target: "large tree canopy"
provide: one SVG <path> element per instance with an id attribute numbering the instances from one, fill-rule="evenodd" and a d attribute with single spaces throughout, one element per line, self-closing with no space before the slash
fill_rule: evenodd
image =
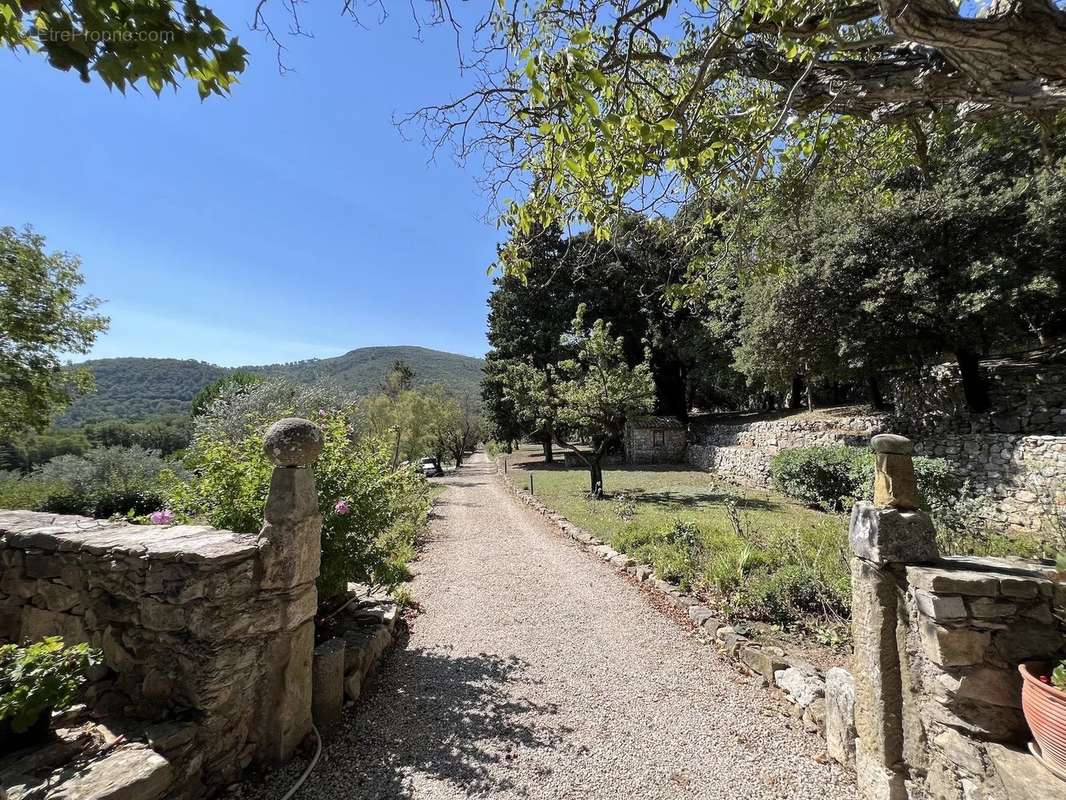
<path id="1" fill-rule="evenodd" d="M 0 45 L 44 55 L 52 66 L 62 70 L 74 70 L 86 83 L 94 71 L 107 85 L 123 90 L 143 80 L 155 92 L 186 79 L 196 82 L 201 96 L 226 93 L 245 67 L 246 53 L 211 9 L 193 0 L 178 3 L 167 0 L 88 0 L 72 3 L 61 0 L 0 0 Z"/>
<path id="2" fill-rule="evenodd" d="M 246 67 L 248 52 L 228 30 L 238 25 L 264 37 L 277 49 L 277 66 L 286 72 L 284 36 L 312 35 L 302 24 L 299 0 L 254 0 L 237 12 L 227 6 L 228 26 L 216 13 L 222 4 L 183 0 L 0 0 L 0 46 L 43 55 L 57 69 L 76 72 L 85 83 L 95 75 L 109 86 L 123 90 L 143 82 L 155 92 L 188 81 L 196 84 L 201 97 L 227 94 Z M 407 7 L 417 28 L 450 22 L 458 26 L 445 0 L 427 0 Z M 381 19 L 388 14 L 386 4 L 377 0 L 365 4 L 352 0 L 341 0 L 336 6 L 339 15 L 361 24 L 363 14 Z"/>
<path id="3" fill-rule="evenodd" d="M 923 140 L 922 120 L 937 110 L 964 116 L 1001 116 L 1022 111 L 1047 130 L 1066 112 L 1066 0 L 887 0 L 535 0 L 514 4 L 499 0 L 485 19 L 471 22 L 440 0 L 411 7 L 417 23 L 448 24 L 460 45 L 460 59 L 475 84 L 469 95 L 414 113 L 438 143 L 450 138 L 464 156 L 479 146 L 489 151 L 493 186 L 504 204 L 506 221 L 527 233 L 537 224 L 578 218 L 603 235 L 623 204 L 645 209 L 713 189 L 742 199 L 753 181 L 774 173 L 783 158 L 817 159 L 833 144 L 847 148 L 865 137 L 864 151 L 907 138 Z M 141 81 L 156 91 L 184 80 L 195 82 L 203 96 L 226 93 L 244 69 L 247 53 L 212 10 L 196 0 L 83 0 L 0 0 L 0 45 L 43 53 L 55 67 L 98 77 L 121 89 Z M 296 3 L 250 3 L 244 20 L 281 46 L 270 24 L 302 32 Z M 356 17 L 361 5 L 344 0 L 340 13 Z M 890 132 L 871 132 L 869 121 L 891 124 Z"/>
<path id="4" fill-rule="evenodd" d="M 854 187 L 841 192 L 832 173 L 794 190 L 792 177 L 783 174 L 750 200 L 752 212 L 737 229 L 737 240 L 719 264 L 700 280 L 708 307 L 739 306 L 736 366 L 754 382 L 782 388 L 798 373 L 825 382 L 871 379 L 882 372 L 933 361 L 950 352 L 958 361 L 971 408 L 985 410 L 976 362 L 981 355 L 1040 344 L 1066 333 L 1066 251 L 1064 247 L 1066 158 L 1045 158 L 1038 143 L 1014 127 L 976 134 L 954 131 L 928 152 L 924 169 L 913 167 L 884 174 L 865 172 Z M 720 289 L 722 273 L 743 275 L 742 296 Z"/>
<path id="5" fill-rule="evenodd" d="M 945 0 L 827 0 L 554 0 L 502 6 L 480 47 L 478 86 L 452 103 L 425 108 L 416 116 L 436 141 L 452 140 L 462 156 L 483 148 L 495 167 L 493 189 L 504 198 L 505 220 L 523 231 L 557 220 L 583 221 L 604 236 L 622 208 L 671 210 L 679 202 L 699 195 L 725 197 L 735 209 L 755 181 L 772 176 L 790 159 L 814 163 L 832 149 L 868 158 L 922 149 L 931 112 L 946 111 L 959 118 L 1029 114 L 1033 125 L 1051 131 L 1066 108 L 1066 16 L 1063 0 L 994 1 L 971 15 Z"/>

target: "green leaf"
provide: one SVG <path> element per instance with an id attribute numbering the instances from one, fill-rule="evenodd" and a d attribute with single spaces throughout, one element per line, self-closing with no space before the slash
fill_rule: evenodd
<path id="1" fill-rule="evenodd" d="M 583 93 L 583 101 L 590 115 L 594 117 L 600 116 L 601 111 L 599 103 L 591 93 L 587 91 Z"/>

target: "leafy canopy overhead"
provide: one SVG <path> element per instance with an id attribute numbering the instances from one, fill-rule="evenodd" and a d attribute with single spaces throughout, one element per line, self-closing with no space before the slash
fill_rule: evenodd
<path id="1" fill-rule="evenodd" d="M 833 148 L 865 158 L 894 157 L 923 136 L 922 124 L 935 110 L 961 117 L 1003 116 L 1023 111 L 1048 128 L 1066 108 L 1066 14 L 1061 0 L 990 3 L 979 18 L 965 16 L 956 5 L 936 0 L 548 0 L 511 4 L 501 2 L 493 23 L 476 46 L 477 86 L 454 102 L 424 108 L 413 117 L 437 143 L 453 141 L 461 156 L 486 155 L 493 169 L 492 188 L 504 201 L 504 221 L 524 233 L 557 220 L 589 224 L 603 237 L 622 208 L 671 210 L 696 195 L 727 197 L 734 209 L 755 182 L 773 175 L 791 160 L 814 164 Z M 512 266 L 524 267 L 524 259 L 515 253 Z"/>
<path id="2" fill-rule="evenodd" d="M 182 79 L 196 82 L 201 97 L 227 93 L 245 67 L 247 53 L 234 36 L 229 38 L 226 26 L 210 9 L 193 0 L 178 3 L 171 0 L 90 0 L 74 3 L 51 0 L 0 0 L 0 43 L 10 48 L 44 55 L 52 66 L 64 71 L 73 70 L 87 83 L 94 72 L 109 86 L 123 91 L 143 80 L 157 94 L 167 85 L 176 87 Z"/>
<path id="3" fill-rule="evenodd" d="M 87 83 L 93 72 L 109 86 L 122 91 L 143 81 L 153 92 L 188 81 L 196 84 L 201 98 L 228 93 L 247 66 L 248 53 L 213 9 L 197 0 L 79 0 L 73 3 L 62 0 L 0 0 L 0 47 L 44 55 L 57 70 L 74 71 Z M 284 27 L 289 35 L 309 35 L 302 25 L 297 2 L 288 0 L 272 5 L 266 0 L 247 5 L 249 30 L 261 34 L 277 49 L 277 64 L 282 73 L 287 69 L 282 57 L 285 48 L 274 27 Z M 424 13 L 410 6 L 416 27 L 454 21 L 444 0 L 427 0 Z M 360 24 L 361 4 L 343 0 L 339 12 Z M 373 3 L 376 16 L 386 14 L 384 3 Z"/>

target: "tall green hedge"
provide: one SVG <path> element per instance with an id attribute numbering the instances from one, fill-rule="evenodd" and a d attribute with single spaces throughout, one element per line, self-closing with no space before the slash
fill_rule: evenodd
<path id="1" fill-rule="evenodd" d="M 771 461 L 771 478 L 774 489 L 807 505 L 835 511 L 846 510 L 858 499 L 873 499 L 874 454 L 865 448 L 840 445 L 788 449 L 780 451 Z M 920 498 L 924 509 L 941 507 L 957 493 L 959 486 L 948 463 L 942 459 L 915 457 L 914 464 Z"/>

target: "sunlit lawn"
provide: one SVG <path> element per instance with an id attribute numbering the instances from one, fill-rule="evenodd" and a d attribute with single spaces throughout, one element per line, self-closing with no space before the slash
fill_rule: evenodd
<path id="1" fill-rule="evenodd" d="M 548 468 L 541 464 L 512 465 L 508 478 L 527 491 L 532 473 L 536 497 L 617 549 L 653 566 L 658 574 L 695 590 L 733 616 L 789 624 L 810 617 L 833 620 L 849 613 L 846 518 L 801 507 L 770 493 L 743 489 L 685 467 L 615 467 L 604 470 L 605 500 L 589 499 L 589 474 L 583 469 Z"/>

